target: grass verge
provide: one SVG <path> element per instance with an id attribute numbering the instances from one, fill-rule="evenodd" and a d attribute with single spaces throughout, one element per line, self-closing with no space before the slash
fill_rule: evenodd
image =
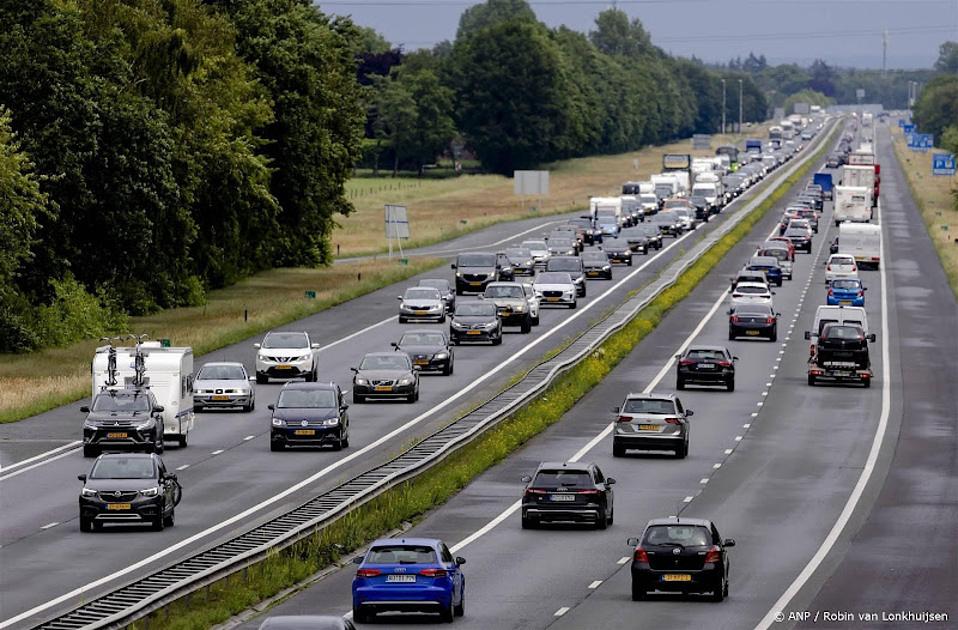
<path id="1" fill-rule="evenodd" d="M 339 560 L 351 551 L 406 522 L 420 520 L 427 512 L 444 503 L 479 475 L 508 456 L 532 438 L 556 422 L 594 387 L 652 331 L 672 308 L 686 297 L 712 269 L 798 181 L 807 176 L 832 142 L 834 133 L 814 156 L 681 275 L 674 285 L 660 294 L 629 323 L 606 340 L 596 351 L 564 373 L 541 395 L 443 461 L 416 478 L 391 489 L 307 538 L 245 570 L 236 573 L 176 601 L 130 626 L 139 630 L 188 630 L 208 628 L 297 583 Z"/>
<path id="2" fill-rule="evenodd" d="M 192 346 L 197 356 L 239 341 L 266 330 L 292 322 L 433 268 L 443 262 L 436 259 L 411 259 L 407 265 L 381 260 L 337 265 L 322 269 L 300 268 L 276 269 L 255 275 L 227 288 L 211 292 L 207 304 L 200 307 L 171 309 L 148 316 L 130 318 L 130 330 L 149 334 L 154 338 L 169 338 L 177 345 Z M 0 423 L 13 422 L 77 400 L 90 394 L 89 365 L 97 340 L 88 340 L 63 347 L 45 349 L 24 355 L 0 355 Z M 315 291 L 315 298 L 306 298 L 306 291 Z"/>
<path id="3" fill-rule="evenodd" d="M 908 149 L 902 131 L 896 128 L 892 130 L 893 146 L 900 165 L 905 173 L 910 191 L 919 209 L 921 215 L 956 298 L 958 298 L 958 208 L 955 198 L 958 193 L 958 184 L 953 177 L 935 176 L 931 174 L 931 161 L 933 152 L 915 152 Z"/>

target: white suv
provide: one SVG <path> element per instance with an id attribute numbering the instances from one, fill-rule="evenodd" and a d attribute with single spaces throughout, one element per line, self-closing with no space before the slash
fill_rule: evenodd
<path id="1" fill-rule="evenodd" d="M 268 332 L 262 343 L 253 344 L 257 350 L 255 370 L 257 383 L 264 384 L 271 378 L 280 378 L 284 379 L 302 377 L 309 382 L 316 382 L 318 373 L 316 351 L 319 347 L 319 343 L 312 343 L 307 332 Z"/>

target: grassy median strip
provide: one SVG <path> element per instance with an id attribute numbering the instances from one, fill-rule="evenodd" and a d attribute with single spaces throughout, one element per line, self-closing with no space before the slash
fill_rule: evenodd
<path id="1" fill-rule="evenodd" d="M 413 479 L 389 490 L 307 538 L 245 570 L 236 573 L 177 601 L 133 624 L 134 629 L 181 630 L 205 628 L 220 622 L 293 585 L 336 562 L 353 550 L 406 522 L 416 522 L 431 510 L 444 503 L 479 475 L 508 456 L 528 441 L 556 422 L 593 388 L 651 332 L 668 312 L 687 296 L 712 269 L 764 216 L 795 184 L 805 178 L 826 152 L 823 148 L 693 264 L 673 285 L 658 296 L 624 327 L 612 335 L 589 356 L 559 376 L 545 392 L 439 464 Z M 830 137 L 822 146 L 828 148 L 832 141 Z"/>

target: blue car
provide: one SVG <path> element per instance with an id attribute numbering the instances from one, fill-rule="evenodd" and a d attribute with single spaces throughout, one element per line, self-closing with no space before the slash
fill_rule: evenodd
<path id="1" fill-rule="evenodd" d="M 781 287 L 783 283 L 783 272 L 778 259 L 773 256 L 764 256 L 756 255 L 751 257 L 745 269 L 751 271 L 760 271 L 764 272 L 770 285 L 774 284 L 776 286 Z"/>
<path id="2" fill-rule="evenodd" d="M 419 612 L 438 613 L 443 621 L 452 622 L 455 616 L 463 616 L 465 607 L 465 583 L 461 566 L 466 562 L 464 558 L 454 557 L 442 540 L 419 538 L 376 539 L 365 555 L 354 558 L 353 562 L 359 566 L 352 584 L 353 618 L 358 623 L 368 622 L 379 612 Z"/>
<path id="3" fill-rule="evenodd" d="M 867 289 L 863 285 L 861 280 L 856 278 L 841 278 L 832 280 L 827 291 L 827 305 L 834 305 L 864 307 L 865 303 L 864 293 Z"/>

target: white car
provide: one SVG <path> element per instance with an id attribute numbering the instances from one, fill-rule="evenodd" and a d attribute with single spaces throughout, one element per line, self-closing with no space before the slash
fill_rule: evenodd
<path id="1" fill-rule="evenodd" d="M 399 323 L 405 323 L 409 321 L 433 321 L 441 323 L 445 322 L 446 316 L 446 305 L 442 295 L 438 289 L 433 287 L 411 287 L 406 289 L 404 295 L 396 297 L 400 302 L 398 319 Z"/>
<path id="2" fill-rule="evenodd" d="M 194 411 L 200 411 L 216 408 L 240 407 L 244 411 L 249 412 L 255 410 L 255 392 L 244 365 L 238 362 L 211 362 L 203 365 L 197 373 L 193 383 L 194 393 Z"/>
<path id="3" fill-rule="evenodd" d="M 523 283 L 522 285 L 530 308 L 530 312 L 532 319 L 532 325 L 536 326 L 539 325 L 540 319 L 540 300 L 531 283 Z"/>
<path id="4" fill-rule="evenodd" d="M 825 278 L 826 285 L 834 280 L 848 278 L 858 278 L 858 266 L 855 260 L 854 256 L 845 254 L 832 254 L 826 263 Z"/>
<path id="5" fill-rule="evenodd" d="M 303 377 L 309 382 L 316 382 L 318 372 L 316 350 L 320 347 L 318 343 L 312 343 L 307 332 L 270 332 L 266 334 L 262 343 L 253 344 L 257 351 L 255 365 L 257 383 L 264 384 L 271 378 L 280 378 L 285 379 Z"/>
<path id="6" fill-rule="evenodd" d="M 544 267 L 550 257 L 550 250 L 545 240 L 528 240 L 521 243 L 521 247 L 530 250 L 531 255 L 535 265 Z"/>
<path id="7" fill-rule="evenodd" d="M 763 303 L 771 305 L 773 300 L 774 293 L 765 284 L 754 282 L 740 282 L 735 287 L 731 294 L 731 300 L 733 304 L 740 303 Z"/>
<path id="8" fill-rule="evenodd" d="M 538 275 L 533 284 L 533 288 L 540 301 L 540 305 L 565 305 L 574 310 L 577 306 L 577 290 L 571 276 L 568 272 L 543 272 Z"/>

